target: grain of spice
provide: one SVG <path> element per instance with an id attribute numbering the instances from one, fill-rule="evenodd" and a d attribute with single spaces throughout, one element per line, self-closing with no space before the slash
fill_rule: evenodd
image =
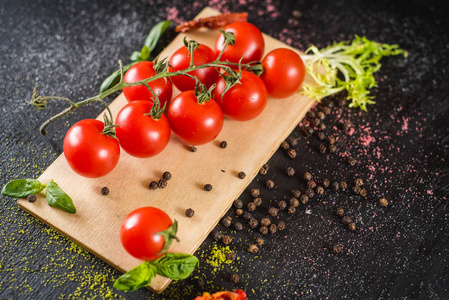
<path id="1" fill-rule="evenodd" d="M 246 177 L 246 173 L 242 171 L 238 173 L 238 177 L 241 179 L 244 179 Z"/>
<path id="2" fill-rule="evenodd" d="M 268 227 L 266 226 L 262 226 L 259 228 L 259 232 L 264 235 L 268 233 Z"/>
<path id="3" fill-rule="evenodd" d="M 253 229 L 257 227 L 259 223 L 257 219 L 251 217 L 249 220 L 249 224 L 252 229 L 253 227 Z"/>
<path id="4" fill-rule="evenodd" d="M 292 167 L 288 167 L 286 170 L 286 174 L 289 176 L 294 176 L 295 172 L 295 171 Z"/>
<path id="5" fill-rule="evenodd" d="M 349 216 L 345 215 L 347 216 L 343 216 L 342 221 L 343 224 L 348 225 L 348 224 L 352 223 L 352 220 Z"/>
<path id="6" fill-rule="evenodd" d="M 386 198 L 382 198 L 379 200 L 379 204 L 384 207 L 388 206 L 388 200 Z"/>
<path id="7" fill-rule="evenodd" d="M 230 277 L 230 279 L 231 283 L 236 284 L 240 281 L 240 278 L 238 274 L 232 274 Z"/>
<path id="8" fill-rule="evenodd" d="M 286 228 L 286 225 L 284 221 L 279 221 L 278 225 L 277 226 L 278 230 L 282 231 L 283 230 Z"/>
<path id="9" fill-rule="evenodd" d="M 341 217 L 344 216 L 344 209 L 342 207 L 338 207 L 336 210 L 336 214 Z"/>
<path id="10" fill-rule="evenodd" d="M 363 185 L 363 180 L 361 178 L 357 178 L 354 183 L 355 183 L 355 186 L 359 187 Z"/>
<path id="11" fill-rule="evenodd" d="M 158 187 L 161 188 L 165 188 L 167 185 L 167 180 L 166 180 L 162 178 L 162 180 L 161 178 L 158 182 Z"/>
<path id="12" fill-rule="evenodd" d="M 340 181 L 339 186 L 342 190 L 346 190 L 348 187 L 347 183 L 344 181 Z"/>
<path id="13" fill-rule="evenodd" d="M 296 198 L 292 197 L 289 201 L 290 206 L 297 207 L 299 206 L 299 200 Z"/>
<path id="14" fill-rule="evenodd" d="M 280 147 L 285 150 L 289 149 L 290 147 L 289 143 L 286 141 L 285 141 L 281 143 Z"/>
<path id="15" fill-rule="evenodd" d="M 228 245 L 232 242 L 232 237 L 228 235 L 224 235 L 223 234 L 222 239 L 223 244 Z"/>
<path id="16" fill-rule="evenodd" d="M 280 210 L 274 207 L 270 207 L 268 210 L 268 214 L 271 216 L 276 217 L 278 215 L 279 211 Z"/>
<path id="17" fill-rule="evenodd" d="M 307 187 L 313 189 L 317 186 L 316 182 L 313 180 L 311 180 L 307 182 Z"/>
<path id="18" fill-rule="evenodd" d="M 240 209 L 236 209 L 236 211 L 235 211 L 237 216 L 242 216 L 244 214 L 243 210 L 239 208 Z"/>
<path id="19" fill-rule="evenodd" d="M 226 141 L 222 141 L 220 144 L 221 149 L 222 148 L 226 148 L 227 146 L 227 142 Z"/>
<path id="20" fill-rule="evenodd" d="M 103 187 L 101 190 L 101 194 L 106 196 L 107 195 L 109 194 L 109 188 L 107 187 Z"/>
<path id="21" fill-rule="evenodd" d="M 275 185 L 273 181 L 271 180 L 267 180 L 265 184 L 266 188 L 270 189 L 274 188 Z"/>
<path id="22" fill-rule="evenodd" d="M 269 228 L 270 233 L 273 234 L 277 232 L 278 228 L 276 224 L 271 224 Z"/>
<path id="23" fill-rule="evenodd" d="M 189 218 L 193 217 L 194 215 L 194 210 L 190 208 L 189 208 L 185 211 L 185 215 Z"/>
<path id="24" fill-rule="evenodd" d="M 293 214 L 296 212 L 296 208 L 294 206 L 290 206 L 288 209 L 288 213 Z"/>
<path id="25" fill-rule="evenodd" d="M 251 189 L 251 195 L 254 199 L 255 198 L 259 197 L 260 193 L 260 190 L 258 189 Z"/>
<path id="26" fill-rule="evenodd" d="M 234 207 L 237 208 L 242 208 L 243 206 L 243 201 L 239 199 L 236 199 L 233 204 L 234 204 Z"/>
<path id="27" fill-rule="evenodd" d="M 349 223 L 348 226 L 349 230 L 354 231 L 356 230 L 356 224 L 353 222 Z"/>
<path id="28" fill-rule="evenodd" d="M 351 157 L 349 157 L 348 160 L 348 164 L 351 166 L 355 166 L 357 162 L 357 160 L 355 158 Z"/>
<path id="29" fill-rule="evenodd" d="M 212 233 L 212 238 L 216 241 L 218 241 L 222 239 L 222 233 L 220 231 L 216 230 L 215 229 Z"/>
<path id="30" fill-rule="evenodd" d="M 259 250 L 258 246 L 254 244 L 250 244 L 248 250 L 250 252 L 254 254 L 258 253 L 259 251 Z"/>
<path id="31" fill-rule="evenodd" d="M 317 186 L 315 190 L 315 193 L 318 195 L 323 195 L 324 193 L 324 188 L 321 186 Z"/>
<path id="32" fill-rule="evenodd" d="M 335 144 L 335 137 L 331 136 L 328 136 L 326 139 L 327 141 L 330 145 Z"/>
<path id="33" fill-rule="evenodd" d="M 196 152 L 197 151 L 197 147 L 195 146 L 190 146 L 189 149 L 191 152 Z"/>
<path id="34" fill-rule="evenodd" d="M 271 225 L 271 220 L 268 218 L 262 218 L 260 222 L 261 225 L 263 226 L 267 226 Z"/>
<path id="35" fill-rule="evenodd" d="M 253 201 L 256 206 L 258 206 L 262 205 L 262 198 L 258 197 L 259 198 L 255 198 Z"/>
<path id="36" fill-rule="evenodd" d="M 211 191 L 213 187 L 212 186 L 211 184 L 208 184 L 204 185 L 204 190 L 207 191 Z"/>
<path id="37" fill-rule="evenodd" d="M 295 158 L 297 154 L 295 150 L 293 149 L 289 149 L 287 152 L 288 156 L 291 158 Z"/>
<path id="38" fill-rule="evenodd" d="M 296 198 L 299 198 L 301 195 L 301 191 L 300 191 L 296 189 L 297 190 L 293 190 L 292 192 L 292 196 Z"/>
<path id="39" fill-rule="evenodd" d="M 265 242 L 263 238 L 259 237 L 257 238 L 256 239 L 256 243 L 258 246 L 262 246 Z"/>
<path id="40" fill-rule="evenodd" d="M 327 149 L 326 145 L 324 144 L 320 144 L 318 147 L 319 152 L 323 154 L 326 153 Z"/>
<path id="41" fill-rule="evenodd" d="M 200 288 L 204 288 L 204 287 L 206 283 L 205 279 L 203 278 L 199 278 L 197 281 L 197 283 Z"/>
<path id="42" fill-rule="evenodd" d="M 332 181 L 331 187 L 334 192 L 338 192 L 340 188 L 340 186 L 339 182 L 335 181 L 333 183 Z"/>
<path id="43" fill-rule="evenodd" d="M 222 225 L 226 227 L 230 227 L 232 223 L 232 218 L 228 216 L 227 216 L 223 218 L 221 224 L 222 222 Z"/>
<path id="44" fill-rule="evenodd" d="M 312 175 L 308 172 L 307 172 L 303 174 L 303 179 L 307 181 L 310 181 L 312 179 Z"/>
<path id="45" fill-rule="evenodd" d="M 158 187 L 158 183 L 156 181 L 152 181 L 149 185 L 149 188 L 152 190 L 156 190 Z"/>
<path id="46" fill-rule="evenodd" d="M 240 231 L 244 228 L 243 227 L 242 223 L 238 222 L 237 221 L 234 225 L 235 230 Z"/>
<path id="47" fill-rule="evenodd" d="M 326 178 L 324 179 L 323 180 L 322 184 L 324 188 L 328 188 L 330 185 L 330 181 Z"/>
<path id="48" fill-rule="evenodd" d="M 309 197 L 305 194 L 303 195 L 301 195 L 300 200 L 301 203 L 304 204 L 308 203 L 309 199 Z"/>
<path id="49" fill-rule="evenodd" d="M 287 140 L 287 141 L 290 145 L 290 146 L 294 147 L 298 145 L 299 143 L 299 139 L 297 138 L 289 137 Z"/>
<path id="50" fill-rule="evenodd" d="M 171 173 L 167 171 L 163 173 L 162 178 L 166 180 L 170 180 L 172 177 Z"/>
<path id="51" fill-rule="evenodd" d="M 253 217 L 252 216 L 249 212 L 245 212 L 243 215 L 243 217 L 245 220 L 249 220 Z"/>
<path id="52" fill-rule="evenodd" d="M 282 200 L 278 202 L 278 206 L 279 210 L 283 210 L 286 209 L 287 205 L 288 204 L 284 201 Z"/>
<path id="53" fill-rule="evenodd" d="M 332 153 L 333 153 L 337 151 L 337 149 L 336 145 L 332 144 L 333 145 L 329 145 L 329 152 Z"/>
<path id="54" fill-rule="evenodd" d="M 314 197 L 315 195 L 315 193 L 313 189 L 309 188 L 307 189 L 306 189 L 304 193 L 306 194 L 304 195 L 307 195 L 309 199 Z"/>
<path id="55" fill-rule="evenodd" d="M 337 244 L 333 246 L 333 252 L 336 254 L 338 254 L 342 252 L 342 248 L 344 248 L 339 244 Z"/>
<path id="56" fill-rule="evenodd" d="M 368 193 L 366 189 L 361 189 L 360 191 L 360 195 L 364 197 L 367 197 Z"/>
<path id="57" fill-rule="evenodd" d="M 36 202 L 37 198 L 35 194 L 31 194 L 33 195 L 28 195 L 27 197 L 27 201 L 31 203 L 32 203 Z"/>
<path id="58" fill-rule="evenodd" d="M 252 212 L 253 211 L 256 209 L 256 204 L 253 202 L 249 202 L 247 205 L 247 207 L 248 211 Z"/>
<path id="59" fill-rule="evenodd" d="M 232 261 L 236 260 L 237 256 L 237 254 L 233 251 L 226 254 L 226 259 Z"/>
<path id="60" fill-rule="evenodd" d="M 353 187 L 353 192 L 358 195 L 359 195 L 362 189 L 358 186 L 354 186 L 356 187 Z"/>

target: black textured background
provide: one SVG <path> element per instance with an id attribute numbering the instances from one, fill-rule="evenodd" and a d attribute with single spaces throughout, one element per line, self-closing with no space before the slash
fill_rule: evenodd
<path id="1" fill-rule="evenodd" d="M 55 104 L 45 111 L 37 112 L 23 101 L 30 98 L 33 87 L 39 85 L 40 94 L 65 96 L 75 101 L 96 94 L 101 80 L 115 69 L 118 58 L 125 61 L 132 52 L 140 48 L 150 28 L 167 17 L 177 22 L 191 19 L 207 5 L 222 11 L 249 11 L 250 21 L 266 33 L 303 50 L 313 44 L 321 47 L 359 35 L 384 43 L 396 43 L 409 52 L 408 58 L 394 57 L 382 60 L 383 66 L 377 77 L 380 85 L 372 91 L 378 102 L 365 113 L 355 110 L 337 109 L 326 119 L 327 133 L 338 134 L 337 154 L 323 155 L 316 151 L 318 143 L 314 138 L 305 138 L 297 128 L 291 135 L 301 137 L 296 160 L 289 159 L 281 149 L 270 160 L 271 169 L 265 177 L 258 176 L 241 197 L 244 202 L 250 201 L 249 189 L 262 188 L 264 203 L 257 215 L 262 216 L 270 203 L 288 196 L 293 187 L 304 190 L 305 184 L 298 177 L 288 178 L 283 171 L 288 166 L 294 167 L 299 175 L 308 170 L 317 178 L 352 181 L 357 177 L 364 178 L 369 194 L 365 199 L 347 192 L 329 192 L 311 201 L 293 216 L 281 214 L 279 219 L 287 222 L 287 230 L 266 238 L 266 243 L 256 257 L 245 250 L 259 234 L 244 226 L 244 231 L 236 233 L 219 225 L 217 229 L 230 233 L 235 238 L 230 248 L 237 252 L 239 260 L 231 264 L 223 264 L 215 268 L 209 263 L 213 247 L 223 247 L 208 238 L 197 252 L 201 265 L 191 278 L 170 285 L 160 297 L 144 289 L 130 293 L 116 292 L 111 285 L 120 273 L 22 211 L 11 197 L 1 197 L 0 214 L 0 299 L 77 299 L 81 298 L 190 299 L 206 291 L 241 288 L 246 290 L 250 299 L 343 298 L 421 298 L 444 299 L 449 297 L 449 251 L 448 214 L 449 168 L 448 164 L 449 94 L 448 72 L 449 64 L 448 5 L 418 1 L 253 1 L 249 0 L 231 1 L 94 1 L 4 1 L 0 3 L 1 128 L 0 133 L 0 185 L 15 178 L 38 177 L 62 151 L 62 140 L 69 126 L 80 119 L 96 117 L 101 107 L 92 105 L 52 125 L 47 137 L 39 136 L 39 124 L 65 107 L 63 103 Z M 342 225 L 335 214 L 335 207 L 342 205 L 358 226 L 357 232 L 351 232 Z M 348 120 L 354 127 L 352 134 L 344 134 L 332 127 L 341 119 Z M 298 27 L 291 28 L 287 22 L 295 8 L 302 12 Z M 164 36 L 156 50 L 161 50 L 175 35 L 172 27 Z M 241 275 L 241 282 L 235 286 L 229 282 L 229 275 L 235 272 Z M 345 162 L 347 155 L 360 159 L 360 164 L 352 168 Z M 275 181 L 276 188 L 269 191 L 262 187 L 267 177 Z M 391 202 L 387 208 L 379 207 L 377 200 L 384 196 Z M 338 243 L 344 247 L 340 255 L 332 254 L 332 246 Z M 200 288 L 196 282 L 200 276 L 206 279 L 206 287 Z M 229 214 L 236 219 L 232 209 Z"/>

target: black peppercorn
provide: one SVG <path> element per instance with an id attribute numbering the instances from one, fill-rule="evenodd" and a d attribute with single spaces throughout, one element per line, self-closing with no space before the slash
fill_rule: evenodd
<path id="1" fill-rule="evenodd" d="M 337 148 L 336 145 L 332 144 L 330 145 L 329 146 L 329 152 L 332 153 L 336 152 Z"/>
<path id="2" fill-rule="evenodd" d="M 149 188 L 153 190 L 156 190 L 158 187 L 158 183 L 156 181 L 152 181 L 149 185 Z"/>
<path id="3" fill-rule="evenodd" d="M 343 224 L 348 225 L 348 224 L 352 223 L 352 220 L 349 216 L 345 215 L 347 216 L 343 216 L 342 221 Z"/>
<path id="4" fill-rule="evenodd" d="M 195 146 L 190 146 L 189 150 L 192 152 L 196 152 L 197 151 L 197 147 Z"/>
<path id="5" fill-rule="evenodd" d="M 274 207 L 270 207 L 268 210 L 268 214 L 274 217 L 276 217 L 278 215 L 279 209 L 278 209 Z"/>
<path id="6" fill-rule="evenodd" d="M 327 151 L 327 149 L 326 145 L 322 144 L 321 143 L 318 147 L 319 152 L 323 154 Z"/>
<path id="7" fill-rule="evenodd" d="M 298 145 L 299 143 L 299 139 L 297 138 L 289 137 L 287 140 L 287 141 L 290 145 L 291 146 L 293 147 Z"/>
<path id="8" fill-rule="evenodd" d="M 326 106 L 322 108 L 322 112 L 326 115 L 330 114 L 331 110 L 331 108 Z"/>
<path id="9" fill-rule="evenodd" d="M 335 140 L 336 141 L 334 137 L 332 136 L 328 136 L 327 138 L 327 142 L 332 145 L 333 144 L 335 144 Z"/>
<path id="10" fill-rule="evenodd" d="M 207 191 L 211 191 L 212 189 L 212 185 L 211 184 L 208 184 L 204 185 L 204 190 Z"/>
<path id="11" fill-rule="evenodd" d="M 299 198 L 301 196 L 301 192 L 298 190 L 293 190 L 292 192 L 292 196 L 296 198 Z"/>
<path id="12" fill-rule="evenodd" d="M 271 220 L 268 218 L 263 218 L 262 220 L 261 218 L 260 224 L 263 226 L 267 226 L 271 225 Z"/>
<path id="13" fill-rule="evenodd" d="M 285 141 L 281 143 L 280 147 L 285 150 L 289 149 L 290 146 L 288 142 L 286 141 Z"/>
<path id="14" fill-rule="evenodd" d="M 259 249 L 257 245 L 253 244 L 251 244 L 248 249 L 249 251 L 250 252 L 255 254 L 259 252 Z"/>
<path id="15" fill-rule="evenodd" d="M 255 228 L 258 226 L 259 222 L 258 223 L 257 219 L 253 218 L 250 218 L 249 223 L 250 227 L 254 229 Z"/>
<path id="16" fill-rule="evenodd" d="M 324 179 L 323 180 L 322 184 L 324 188 L 328 188 L 330 184 L 330 181 L 326 178 Z"/>
<path id="17" fill-rule="evenodd" d="M 253 217 L 252 216 L 250 213 L 246 212 L 243 214 L 243 217 L 245 220 L 249 220 Z"/>
<path id="18" fill-rule="evenodd" d="M 288 167 L 286 170 L 286 174 L 289 176 L 294 176 L 295 172 L 295 171 L 292 167 Z"/>
<path id="19" fill-rule="evenodd" d="M 230 252 L 226 255 L 226 259 L 232 261 L 234 261 L 237 257 L 236 253 L 234 252 Z"/>
<path id="20" fill-rule="evenodd" d="M 312 179 L 312 175 L 308 172 L 307 172 L 303 174 L 303 179 L 307 181 L 310 181 Z"/>
<path id="21" fill-rule="evenodd" d="M 353 188 L 353 192 L 358 195 L 359 193 L 360 195 L 361 190 L 362 189 L 358 186 L 356 186 Z"/>
<path id="22" fill-rule="evenodd" d="M 247 205 L 248 212 L 249 210 L 250 212 L 255 210 L 256 208 L 256 204 L 253 202 L 249 202 Z"/>
<path id="23" fill-rule="evenodd" d="M 220 231 L 214 230 L 212 233 L 212 238 L 216 241 L 218 241 L 222 239 L 222 233 Z"/>
<path id="24" fill-rule="evenodd" d="M 34 203 L 37 199 L 36 195 L 34 194 L 29 195 L 27 197 L 27 201 L 31 203 Z"/>
<path id="25" fill-rule="evenodd" d="M 246 173 L 242 171 L 238 173 L 238 177 L 241 179 L 244 179 L 246 177 Z"/>
<path id="26" fill-rule="evenodd" d="M 232 237 L 228 235 L 224 235 L 223 234 L 222 239 L 223 244 L 227 245 L 231 243 L 232 241 Z"/>
<path id="27" fill-rule="evenodd" d="M 339 107 L 343 107 L 346 106 L 347 102 L 348 101 L 344 98 L 340 98 L 339 100 L 338 98 L 337 104 Z"/>
<path id="28" fill-rule="evenodd" d="M 351 157 L 349 157 L 348 160 L 348 162 L 350 166 L 354 166 L 357 162 L 357 160 Z"/>
<path id="29" fill-rule="evenodd" d="M 162 178 L 162 180 L 161 178 L 158 182 L 158 187 L 161 188 L 165 188 L 167 185 L 167 180 L 166 180 Z"/>
<path id="30" fill-rule="evenodd" d="M 200 288 L 204 288 L 204 287 L 206 283 L 204 279 L 203 278 L 199 278 L 197 282 L 197 283 Z"/>
<path id="31" fill-rule="evenodd" d="M 339 244 L 337 244 L 333 246 L 333 251 L 336 255 L 337 254 L 342 252 L 342 246 Z"/>
<path id="32" fill-rule="evenodd" d="M 295 158 L 297 154 L 295 150 L 293 149 L 289 149 L 287 152 L 288 156 L 291 158 Z"/>
<path id="33" fill-rule="evenodd" d="M 324 188 L 321 186 L 317 186 L 315 190 L 316 194 L 319 195 L 323 195 L 324 193 Z"/>
<path id="34" fill-rule="evenodd" d="M 268 170 L 262 167 L 259 171 L 260 174 L 262 175 L 266 175 L 268 171 Z"/>
<path id="35" fill-rule="evenodd" d="M 278 226 L 277 224 L 278 230 L 284 230 L 286 227 L 286 225 L 284 221 L 279 221 Z"/>
<path id="36" fill-rule="evenodd" d="M 315 193 L 313 189 L 309 188 L 307 190 L 306 188 L 305 195 L 306 195 L 310 198 L 313 198 L 315 195 Z"/>
<path id="37" fill-rule="evenodd" d="M 172 177 L 171 173 L 167 171 L 163 173 L 162 178 L 166 180 L 170 180 Z"/>
<path id="38" fill-rule="evenodd" d="M 317 186 L 316 182 L 312 180 L 311 180 L 307 182 L 307 187 L 313 189 Z"/>
<path id="39" fill-rule="evenodd" d="M 251 195 L 253 198 L 257 198 L 260 194 L 260 190 L 258 189 L 251 189 Z"/>
<path id="40" fill-rule="evenodd" d="M 101 190 L 101 194 L 104 195 L 108 195 L 109 193 L 109 188 L 107 187 L 103 187 Z"/>
<path id="41" fill-rule="evenodd" d="M 355 181 L 355 186 L 359 187 L 363 185 L 363 180 L 361 178 L 357 178 Z"/>
<path id="42" fill-rule="evenodd" d="M 243 201 L 239 199 L 236 199 L 233 204 L 234 204 L 234 207 L 237 208 L 242 208 L 243 206 Z"/>
<path id="43" fill-rule="evenodd" d="M 325 118 L 325 113 L 322 111 L 321 111 L 317 113 L 317 118 L 321 119 L 319 120 L 324 120 Z"/>
<path id="44" fill-rule="evenodd" d="M 237 221 L 234 225 L 234 227 L 237 231 L 241 231 L 243 228 L 243 227 L 242 223 L 238 222 Z"/>
<path id="45" fill-rule="evenodd" d="M 270 233 L 273 234 L 277 232 L 278 228 L 279 227 L 275 224 L 271 224 L 269 228 Z"/>
<path id="46" fill-rule="evenodd" d="M 278 202 L 278 206 L 279 210 L 283 210 L 286 209 L 287 205 L 288 204 L 284 201 L 282 200 Z"/>
<path id="47" fill-rule="evenodd" d="M 345 131 L 349 131 L 351 127 L 351 124 L 346 122 L 343 124 L 343 128 Z"/>
<path id="48" fill-rule="evenodd" d="M 228 216 L 227 216 L 223 218 L 222 221 L 222 225 L 226 227 L 230 227 L 232 222 L 232 218 Z"/>
<path id="49" fill-rule="evenodd" d="M 262 246 L 264 243 L 265 242 L 263 238 L 259 237 L 256 239 L 256 244 L 260 246 Z"/>
<path id="50" fill-rule="evenodd" d="M 227 142 L 226 141 L 222 141 L 220 144 L 221 149 L 222 148 L 226 148 L 227 146 Z"/>
<path id="51" fill-rule="evenodd" d="M 385 198 L 381 198 L 379 201 L 380 205 L 384 207 L 388 206 L 388 200 Z"/>
<path id="52" fill-rule="evenodd" d="M 311 118 L 312 119 L 316 117 L 316 115 L 314 111 L 311 110 L 307 112 L 307 117 Z"/>
<path id="53" fill-rule="evenodd" d="M 288 21 L 287 20 L 289 26 L 292 27 L 297 27 L 299 25 L 299 21 L 297 19 L 293 18 L 289 18 Z"/>
<path id="54" fill-rule="evenodd" d="M 294 206 L 290 206 L 288 209 L 288 213 L 292 214 L 296 212 L 296 208 Z"/>
<path id="55" fill-rule="evenodd" d="M 240 209 L 236 209 L 236 211 L 235 211 L 238 216 L 240 216 L 244 214 L 243 210 L 239 208 Z"/>
<path id="56" fill-rule="evenodd" d="M 334 183 L 333 181 L 331 186 L 333 191 L 337 192 L 338 190 L 339 192 L 340 187 L 339 183 L 335 181 Z"/>
<path id="57" fill-rule="evenodd" d="M 317 132 L 317 138 L 322 141 L 325 139 L 325 134 L 324 133 L 320 131 L 321 132 Z"/>
<path id="58" fill-rule="evenodd" d="M 292 197 L 289 202 L 290 206 L 296 207 L 299 206 L 299 200 L 296 198 Z"/>
<path id="59" fill-rule="evenodd" d="M 321 123 L 319 127 L 320 130 L 325 130 L 326 129 L 326 125 L 323 123 Z"/>
<path id="60" fill-rule="evenodd" d="M 262 198 L 255 198 L 253 201 L 256 206 L 260 206 L 262 203 Z"/>
<path id="61" fill-rule="evenodd" d="M 344 190 L 346 190 L 348 186 L 346 182 L 345 181 L 341 181 L 339 184 L 341 189 Z"/>
<path id="62" fill-rule="evenodd" d="M 336 213 L 337 215 L 342 217 L 343 215 L 344 217 L 344 209 L 342 207 L 338 207 L 336 211 Z"/>
<path id="63" fill-rule="evenodd" d="M 321 121 L 319 118 L 314 118 L 311 123 L 313 126 L 314 127 L 318 127 L 320 125 Z"/>
<path id="64" fill-rule="evenodd" d="M 268 232 L 268 227 L 266 226 L 262 226 L 259 228 L 259 232 L 262 234 L 267 234 Z"/>
<path id="65" fill-rule="evenodd" d="M 309 200 L 309 197 L 305 194 L 300 197 L 300 201 L 302 204 L 306 204 Z"/>
<path id="66" fill-rule="evenodd" d="M 360 195 L 364 197 L 366 197 L 368 193 L 366 189 L 361 189 L 360 191 Z"/>
<path id="67" fill-rule="evenodd" d="M 185 211 L 185 215 L 189 218 L 193 217 L 194 215 L 194 210 L 193 210 L 190 208 L 189 208 Z"/>
<path id="68" fill-rule="evenodd" d="M 356 229 L 356 224 L 353 222 L 348 224 L 348 228 L 352 231 L 355 231 Z"/>
<path id="69" fill-rule="evenodd" d="M 270 189 L 274 188 L 275 185 L 273 181 L 271 180 L 267 180 L 265 184 L 266 188 Z"/>
<path id="70" fill-rule="evenodd" d="M 302 126 L 302 130 L 306 136 L 309 136 L 313 134 L 314 133 L 314 129 L 312 127 L 308 126 L 304 126 L 303 128 Z"/>

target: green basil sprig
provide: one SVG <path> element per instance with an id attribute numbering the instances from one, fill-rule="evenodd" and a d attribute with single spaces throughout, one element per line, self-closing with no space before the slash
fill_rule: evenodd
<path id="1" fill-rule="evenodd" d="M 39 181 L 35 179 L 18 179 L 8 182 L 2 189 L 1 194 L 12 197 L 19 198 L 24 198 L 30 195 L 37 194 L 46 188 L 46 194 L 47 202 L 50 206 L 58 208 L 64 211 L 72 214 L 76 214 L 76 209 L 71 198 L 52 180 L 46 184 L 43 184 Z"/>
<path id="2" fill-rule="evenodd" d="M 130 58 L 132 62 L 128 64 L 123 67 L 123 72 L 125 73 L 135 64 L 139 62 L 149 60 L 151 53 L 154 49 L 157 43 L 161 36 L 168 26 L 172 24 L 172 21 L 161 21 L 152 28 L 147 37 L 145 41 L 144 45 L 140 51 L 134 51 Z M 100 94 L 107 90 L 119 83 L 121 74 L 120 70 L 116 70 L 103 81 L 100 87 Z"/>
<path id="3" fill-rule="evenodd" d="M 175 280 L 181 280 L 190 276 L 190 275 L 199 264 L 198 259 L 192 255 L 181 253 L 167 253 L 163 256 L 155 261 L 146 261 L 119 277 L 114 283 L 114 287 L 119 290 L 127 290 L 125 291 L 135 290 L 150 284 L 152 279 L 158 274 Z"/>

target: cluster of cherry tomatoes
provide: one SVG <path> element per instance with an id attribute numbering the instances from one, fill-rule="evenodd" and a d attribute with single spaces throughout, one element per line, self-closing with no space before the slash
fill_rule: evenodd
<path id="1" fill-rule="evenodd" d="M 285 48 L 279 48 L 270 52 L 263 58 L 265 47 L 263 36 L 257 26 L 244 22 L 236 22 L 227 26 L 224 31 L 233 33 L 235 37 L 235 44 L 224 47 L 224 37 L 221 33 L 216 41 L 214 49 L 202 44 L 193 51 L 193 64 L 197 66 L 213 62 L 222 51 L 220 61 L 245 64 L 252 62 L 261 61 L 264 71 L 260 77 L 246 70 L 242 70 L 240 81 L 224 93 L 227 83 L 214 67 L 199 68 L 188 73 L 196 78 L 208 88 L 215 86 L 212 92 L 212 98 L 208 101 L 198 101 L 194 91 L 195 87 L 195 80 L 188 76 L 182 75 L 150 81 L 148 84 L 158 97 L 162 108 L 166 104 L 167 110 L 156 118 L 151 113 L 154 97 L 152 92 L 144 85 L 125 87 L 123 92 L 128 102 L 116 116 L 116 139 L 103 134 L 104 123 L 97 120 L 84 120 L 73 125 L 66 135 L 63 148 L 67 160 L 72 169 L 82 176 L 94 178 L 106 175 L 117 165 L 120 154 L 120 147 L 130 155 L 142 158 L 151 157 L 160 153 L 167 146 L 172 130 L 183 143 L 191 145 L 202 145 L 215 139 L 223 127 L 224 117 L 239 121 L 248 121 L 260 115 L 266 106 L 269 96 L 273 98 L 286 98 L 297 92 L 304 79 L 305 73 L 304 63 L 297 53 Z M 156 75 L 153 62 L 145 61 L 136 64 L 127 71 L 124 77 L 124 82 L 133 83 Z M 187 47 L 181 47 L 170 58 L 170 72 L 184 70 L 190 66 L 191 60 Z M 173 93 L 173 84 L 182 92 L 172 100 Z"/>

